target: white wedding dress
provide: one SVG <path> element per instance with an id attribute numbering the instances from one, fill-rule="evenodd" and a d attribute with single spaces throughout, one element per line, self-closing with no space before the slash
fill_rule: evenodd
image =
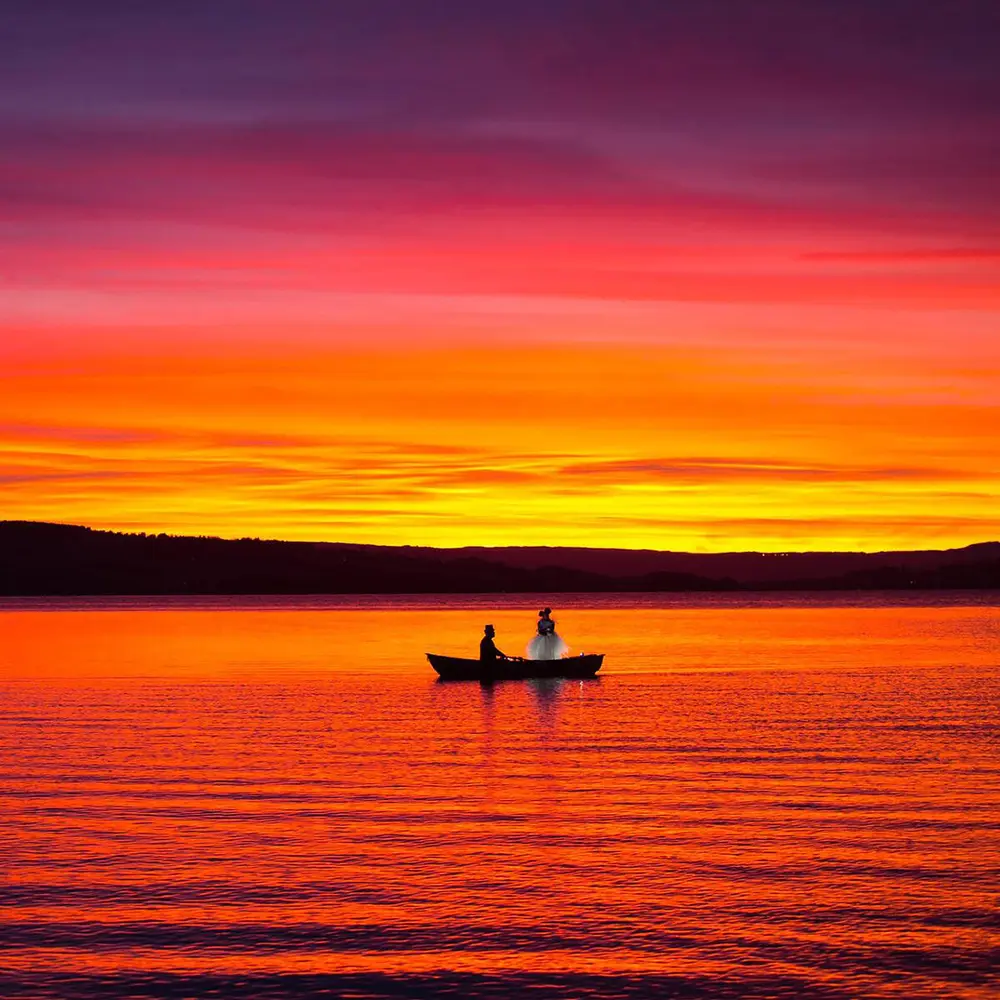
<path id="1" fill-rule="evenodd" d="M 552 660 L 561 658 L 568 650 L 568 646 L 555 630 L 555 621 L 550 618 L 539 618 L 537 625 L 537 634 L 529 641 L 527 649 L 527 658 L 534 660 Z"/>

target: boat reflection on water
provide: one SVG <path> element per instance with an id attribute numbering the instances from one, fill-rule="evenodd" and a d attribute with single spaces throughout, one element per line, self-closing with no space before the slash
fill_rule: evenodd
<path id="1" fill-rule="evenodd" d="M 495 679 L 481 679 L 478 683 L 483 705 L 493 708 L 496 692 L 504 686 L 519 687 L 529 690 L 537 703 L 550 704 L 559 700 L 561 693 L 566 685 L 571 682 L 574 690 L 578 689 L 582 691 L 584 685 L 600 685 L 602 677 L 597 676 L 584 679 L 556 678 L 530 678 L 523 680 Z M 452 686 L 452 681 L 438 677 L 436 683 L 443 686 Z"/>
<path id="2" fill-rule="evenodd" d="M 485 733 L 489 734 L 494 724 L 497 705 L 497 694 L 503 687 L 529 692 L 537 721 L 543 731 L 552 730 L 558 717 L 560 705 L 576 691 L 582 698 L 584 687 L 599 686 L 603 681 L 600 676 L 585 678 L 544 677 L 521 680 L 495 679 L 481 679 L 479 685 Z M 456 686 L 451 682 L 439 677 L 436 683 L 448 687 Z"/>
<path id="3" fill-rule="evenodd" d="M 534 705 L 540 729 L 544 734 L 551 734 L 554 729 L 557 719 L 561 692 L 566 681 L 562 678 L 537 678 L 526 681 L 526 685 L 533 697 Z"/>
<path id="4" fill-rule="evenodd" d="M 535 678 L 526 680 L 526 685 L 533 695 L 536 705 L 544 712 L 551 711 L 559 699 L 559 696 L 565 682 L 565 678 Z"/>

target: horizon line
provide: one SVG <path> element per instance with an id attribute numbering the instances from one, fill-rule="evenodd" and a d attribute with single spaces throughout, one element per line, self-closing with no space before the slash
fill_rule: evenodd
<path id="1" fill-rule="evenodd" d="M 416 549 L 444 552 L 475 550 L 501 551 L 506 550 L 535 550 L 650 553 L 698 556 L 751 555 L 780 557 L 839 554 L 877 555 L 884 554 L 930 552 L 948 553 L 960 551 L 974 547 L 1000 544 L 1000 538 L 986 539 L 943 548 L 857 549 L 811 549 L 770 551 L 755 549 L 704 551 L 688 550 L 575 545 L 485 545 L 439 546 L 415 543 L 398 544 L 369 542 L 306 540 L 253 536 L 228 537 L 209 534 L 177 534 L 161 531 L 128 530 L 116 528 L 99 528 L 73 522 L 19 519 L 0 519 L 0 524 L 53 526 L 129 536 L 162 537 L 177 539 L 204 539 L 228 542 L 251 541 L 298 545 L 323 545 L 389 549 Z"/>

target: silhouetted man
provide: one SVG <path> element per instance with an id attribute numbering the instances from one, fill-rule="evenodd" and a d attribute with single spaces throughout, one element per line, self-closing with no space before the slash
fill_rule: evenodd
<path id="1" fill-rule="evenodd" d="M 506 654 L 502 653 L 497 647 L 494 642 L 495 630 L 493 624 L 487 624 L 484 628 L 484 636 L 480 643 L 480 658 L 481 662 L 494 662 L 499 659 L 507 659 Z"/>

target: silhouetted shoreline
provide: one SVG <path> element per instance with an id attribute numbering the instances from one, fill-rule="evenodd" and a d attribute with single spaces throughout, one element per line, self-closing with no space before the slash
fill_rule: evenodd
<path id="1" fill-rule="evenodd" d="M 3 596 L 298 594 L 658 592 L 692 592 L 981 589 L 1000 588 L 1000 542 L 987 542 L 958 549 L 869 553 L 731 553 L 701 554 L 634 550 L 530 547 L 445 549 L 159 535 L 129 534 L 42 522 L 4 521 L 0 523 L 0 592 Z"/>

